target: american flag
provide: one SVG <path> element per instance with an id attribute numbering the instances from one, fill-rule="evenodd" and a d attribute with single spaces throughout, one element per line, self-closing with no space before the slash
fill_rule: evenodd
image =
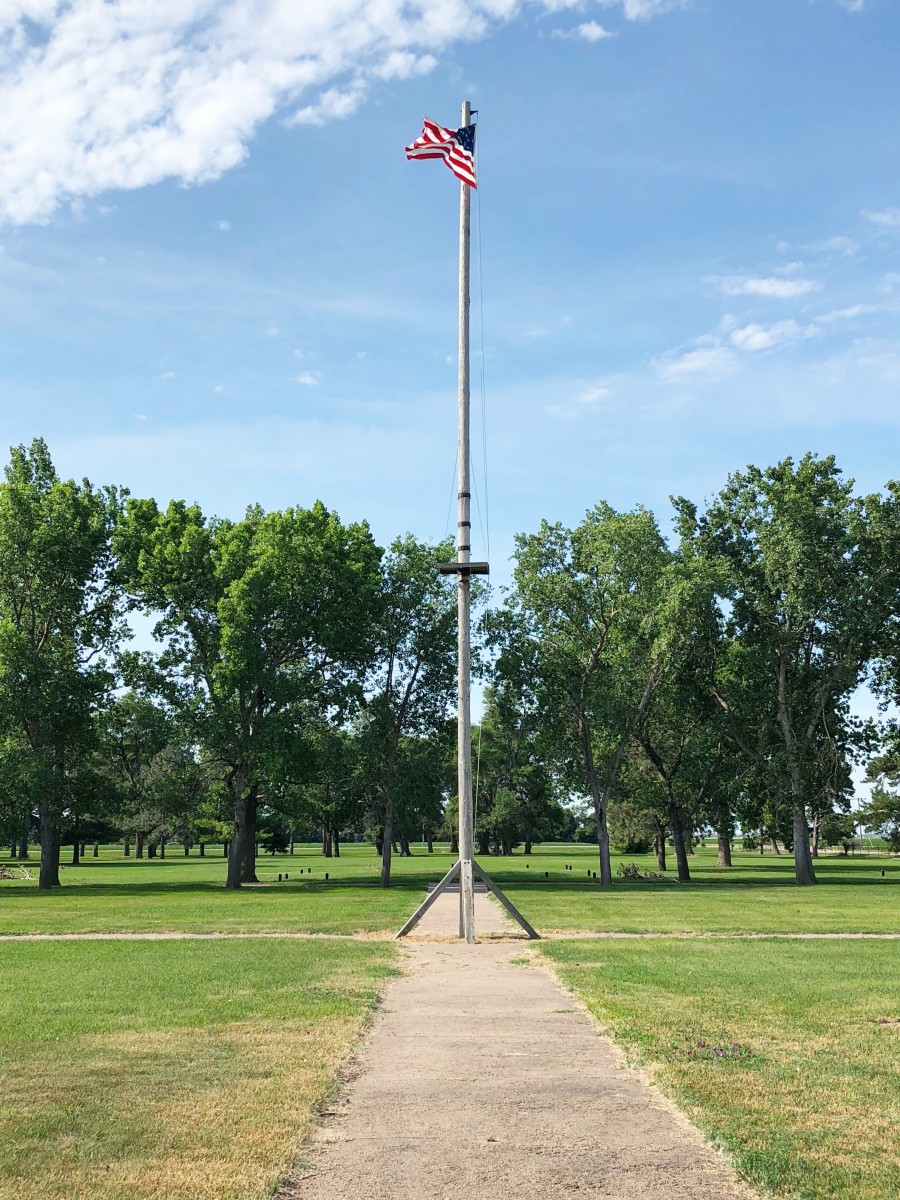
<path id="1" fill-rule="evenodd" d="M 441 158 L 462 182 L 474 188 L 476 187 L 476 178 L 474 152 L 475 142 L 475 126 L 471 125 L 460 128 L 455 131 L 445 128 L 426 118 L 421 136 L 405 149 L 408 160 L 418 159 Z"/>

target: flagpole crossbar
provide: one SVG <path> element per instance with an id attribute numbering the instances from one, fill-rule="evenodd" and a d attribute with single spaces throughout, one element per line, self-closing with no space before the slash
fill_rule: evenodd
<path id="1" fill-rule="evenodd" d="M 489 564 L 483 561 L 469 562 L 454 561 L 445 563 L 438 563 L 436 567 L 437 573 L 443 575 L 489 575 Z"/>
<path id="2" fill-rule="evenodd" d="M 461 872 L 461 861 L 457 860 L 443 878 L 428 895 L 395 936 L 396 941 L 411 932 L 441 894 L 447 892 Z M 473 872 L 479 876 L 487 889 L 501 904 L 526 933 L 531 940 L 541 940 L 540 936 L 497 885 L 473 858 L 472 863 Z M 460 888 L 460 895 L 462 900 L 462 892 Z"/>

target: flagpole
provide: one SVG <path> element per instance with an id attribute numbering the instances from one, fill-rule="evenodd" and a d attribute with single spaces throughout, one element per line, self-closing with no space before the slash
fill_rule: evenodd
<path id="1" fill-rule="evenodd" d="M 471 740 L 470 572 L 460 569 L 457 574 L 458 604 L 458 775 L 460 877 L 462 920 L 462 935 L 467 943 L 474 943 L 474 847 Z M 461 181 L 460 194 L 458 404 L 458 521 L 457 564 L 468 564 L 471 560 L 470 408 L 470 360 L 469 337 L 470 281 L 470 216 L 471 188 Z M 469 126 L 471 122 L 471 102 L 463 101 L 460 126 Z"/>

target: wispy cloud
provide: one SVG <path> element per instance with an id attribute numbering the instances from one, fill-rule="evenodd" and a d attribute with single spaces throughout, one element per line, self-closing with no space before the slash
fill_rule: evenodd
<path id="1" fill-rule="evenodd" d="M 754 323 L 731 330 L 730 340 L 733 345 L 742 350 L 753 351 L 762 351 L 796 341 L 805 336 L 809 336 L 809 326 L 804 327 L 792 319 L 767 325 Z"/>
<path id="2" fill-rule="evenodd" d="M 737 369 L 738 363 L 734 354 L 724 346 L 705 346 L 699 348 L 674 353 L 659 360 L 654 364 L 660 377 L 668 381 L 675 381 L 690 377 L 722 378 L 733 373 Z"/>
<path id="3" fill-rule="evenodd" d="M 786 279 L 775 276 L 769 277 L 732 276 L 730 277 L 708 277 L 707 281 L 717 286 L 724 295 L 735 296 L 743 295 L 783 299 L 795 298 L 806 295 L 819 289 L 821 284 L 807 279 Z"/>
<path id="4" fill-rule="evenodd" d="M 685 6 L 687 0 L 599 0 L 603 7 L 612 8 L 621 7 L 626 18 L 630 20 L 639 20 L 646 19 L 666 11 Z"/>
<path id="5" fill-rule="evenodd" d="M 900 208 L 892 207 L 881 210 L 874 210 L 864 209 L 861 214 L 865 219 L 878 226 L 884 228 L 900 228 Z"/>
<path id="6" fill-rule="evenodd" d="M 316 372 L 310 371 L 305 371 L 295 377 L 295 382 L 305 386 L 314 386 L 318 384 L 320 376 Z"/>
<path id="7" fill-rule="evenodd" d="M 606 29 L 596 21 L 591 20 L 580 24 L 567 31 L 553 30 L 553 36 L 557 38 L 572 39 L 580 39 L 592 43 L 616 37 L 615 33 Z"/>

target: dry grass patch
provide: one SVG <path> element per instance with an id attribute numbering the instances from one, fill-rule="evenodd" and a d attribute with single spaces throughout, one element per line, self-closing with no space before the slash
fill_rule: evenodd
<path id="1" fill-rule="evenodd" d="M 287 942 L 270 944 L 268 952 L 251 943 L 206 944 L 150 943 L 140 946 L 64 944 L 52 965 L 50 989 L 44 989 L 35 954 L 46 954 L 48 947 L 19 946 L 3 951 L 1 999 L 9 1000 L 13 990 L 7 967 L 18 977 L 17 997 L 44 1010 L 45 1019 L 16 1021 L 16 1012 L 0 1007 L 5 1081 L 0 1110 L 0 1199 L 5 1200 L 249 1200 L 271 1194 L 306 1134 L 315 1109 L 326 1099 L 376 997 L 379 978 L 390 971 L 391 955 L 381 947 Z M 106 978 L 105 1002 L 93 1004 L 99 975 Z"/>

